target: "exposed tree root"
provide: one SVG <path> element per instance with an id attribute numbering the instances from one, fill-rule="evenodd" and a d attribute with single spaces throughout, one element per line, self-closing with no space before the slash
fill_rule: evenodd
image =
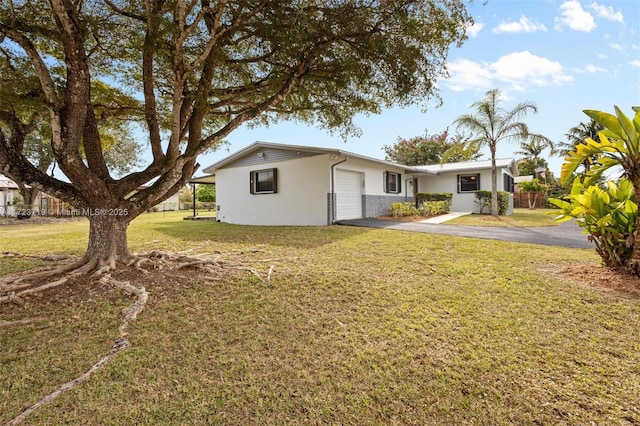
<path id="1" fill-rule="evenodd" d="M 88 264 L 86 261 L 81 260 L 76 262 L 53 269 L 47 269 L 21 275 L 17 277 L 8 277 L 0 280 L 0 303 L 10 302 L 15 303 L 21 303 L 23 296 L 35 294 L 54 287 L 60 286 L 68 282 L 70 278 L 78 275 L 84 272 L 92 266 L 90 261 Z M 33 282 L 42 279 L 61 275 L 61 277 L 51 282 L 33 288 Z"/>
<path id="2" fill-rule="evenodd" d="M 21 319 L 23 320 L 4 321 L 0 321 L 0 327 L 8 327 L 20 325 L 30 324 L 36 321 L 35 319 Z"/>
<path id="3" fill-rule="evenodd" d="M 127 348 L 131 343 L 126 339 L 128 324 L 136 319 L 138 314 L 144 310 L 148 298 L 148 294 L 143 286 L 139 288 L 132 285 L 127 281 L 119 281 L 113 280 L 109 274 L 103 274 L 99 281 L 100 285 L 106 285 L 110 284 L 131 294 L 136 295 L 136 302 L 123 310 L 123 319 L 118 329 L 118 336 L 114 342 L 109 352 L 105 355 L 87 371 L 79 377 L 64 384 L 55 391 L 47 395 L 31 406 L 26 409 L 16 417 L 10 421 L 7 425 L 16 425 L 21 423 L 32 413 L 41 406 L 50 402 L 68 390 L 85 381 L 89 378 L 121 350 Z"/>
<path id="4" fill-rule="evenodd" d="M 68 390 L 88 379 L 121 350 L 131 345 L 126 337 L 129 324 L 144 310 L 149 296 L 144 287 L 136 287 L 128 281 L 114 279 L 112 275 L 116 275 L 132 268 L 142 274 L 146 274 L 168 268 L 173 276 L 177 276 L 175 272 L 183 270 L 198 270 L 207 274 L 201 274 L 206 281 L 208 276 L 219 276 L 226 270 L 241 270 L 248 271 L 264 283 L 270 282 L 275 270 L 275 265 L 271 265 L 266 273 L 266 279 L 250 264 L 256 262 L 273 261 L 273 259 L 245 261 L 237 259 L 238 255 L 217 253 L 213 258 L 175 253 L 152 252 L 147 254 L 133 256 L 124 269 L 116 271 L 111 262 L 100 263 L 83 259 L 57 268 L 42 270 L 17 277 L 6 278 L 0 281 L 0 302 L 20 302 L 22 297 L 35 294 L 67 283 L 70 279 L 83 274 L 91 274 L 89 279 L 95 279 L 102 286 L 113 286 L 135 296 L 137 301 L 122 311 L 123 317 L 118 330 L 118 334 L 109 352 L 81 376 L 66 383 L 25 410 L 7 424 L 12 425 L 20 424 L 32 413 L 41 406 L 50 402 Z M 3 321 L 0 326 L 7 326 L 27 323 L 31 320 Z M 50 277 L 54 280 L 45 284 L 32 285 L 35 280 L 42 280 Z M 261 249 L 240 251 L 240 255 L 262 252 Z"/>

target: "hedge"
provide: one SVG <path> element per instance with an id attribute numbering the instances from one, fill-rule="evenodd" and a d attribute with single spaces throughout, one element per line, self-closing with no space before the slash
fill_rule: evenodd
<path id="1" fill-rule="evenodd" d="M 492 192 L 485 190 L 479 190 L 475 192 L 476 203 L 480 209 L 480 214 L 482 214 L 485 207 L 491 209 L 491 196 Z M 498 215 L 504 215 L 507 213 L 509 205 L 510 193 L 503 191 L 498 191 Z"/>

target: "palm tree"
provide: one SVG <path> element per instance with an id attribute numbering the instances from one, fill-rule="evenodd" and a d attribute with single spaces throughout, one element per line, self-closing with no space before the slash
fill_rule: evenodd
<path id="1" fill-rule="evenodd" d="M 561 142 L 558 146 L 558 154 L 567 157 L 571 151 L 576 151 L 579 145 L 585 145 L 588 138 L 597 140 L 597 134 L 604 129 L 603 125 L 592 119 L 587 123 L 581 122 L 576 126 L 571 128 L 565 135 L 567 139 L 567 142 Z M 584 172 L 588 172 L 595 159 L 594 157 L 586 157 L 582 163 L 584 168 Z"/>
<path id="2" fill-rule="evenodd" d="M 472 104 L 471 108 L 475 110 L 476 114 L 466 114 L 459 117 L 454 121 L 458 128 L 463 128 L 471 132 L 472 137 L 471 142 L 476 142 L 488 146 L 491 154 L 492 182 L 491 212 L 492 216 L 498 216 L 497 174 L 496 161 L 496 153 L 497 145 L 501 140 L 542 141 L 550 141 L 544 136 L 530 133 L 527 125 L 518 119 L 530 112 L 537 113 L 537 107 L 534 103 L 528 102 L 519 103 L 512 110 L 505 110 L 499 106 L 501 94 L 500 89 L 492 89 L 486 93 L 485 98 Z"/>
<path id="3" fill-rule="evenodd" d="M 524 141 L 520 143 L 520 150 L 514 153 L 518 155 L 522 155 L 525 159 L 526 158 L 533 160 L 534 162 L 540 159 L 543 152 L 548 148 L 550 149 L 550 155 L 555 155 L 556 152 L 554 144 L 550 141 L 546 141 L 534 138 L 528 142 Z"/>

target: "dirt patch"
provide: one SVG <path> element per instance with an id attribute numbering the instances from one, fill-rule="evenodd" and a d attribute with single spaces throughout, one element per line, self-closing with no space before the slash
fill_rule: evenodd
<path id="1" fill-rule="evenodd" d="M 491 215 L 480 215 L 479 220 L 487 222 L 495 222 L 509 224 L 515 223 L 515 220 L 512 219 L 504 216 L 500 216 L 496 217 Z"/>
<path id="2" fill-rule="evenodd" d="M 613 270 L 596 264 L 580 264 L 576 265 L 566 266 L 561 269 L 559 275 L 572 282 L 602 289 L 608 291 L 620 292 L 635 297 L 640 297 L 640 277 Z"/>

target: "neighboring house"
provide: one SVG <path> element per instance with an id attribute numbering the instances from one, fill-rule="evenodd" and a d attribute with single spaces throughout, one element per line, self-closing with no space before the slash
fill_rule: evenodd
<path id="1" fill-rule="evenodd" d="M 15 206 L 14 206 L 16 199 L 19 199 L 19 188 L 17 184 L 13 181 L 9 179 L 2 175 L 0 175 L 0 216 L 4 217 L 7 216 L 15 216 Z"/>
<path id="2" fill-rule="evenodd" d="M 73 207 L 68 203 L 42 192 L 38 193 L 31 206 L 25 205 L 17 184 L 12 180 L 0 175 L 0 215 L 13 217 L 18 215 L 35 216 L 76 216 L 82 214 L 81 210 Z"/>
<path id="3" fill-rule="evenodd" d="M 342 220 L 370 217 L 388 214 L 390 204 L 400 201 L 413 201 L 415 192 L 452 192 L 454 196 L 453 203 L 466 211 L 475 211 L 474 204 L 468 205 L 467 198 L 472 199 L 471 186 L 466 180 L 468 175 L 479 176 L 482 183 L 477 189 L 490 189 L 490 165 L 488 170 L 484 162 L 458 163 L 466 164 L 466 168 L 458 169 L 453 165 L 413 167 L 376 159 L 336 149 L 257 142 L 202 170 L 208 174 L 190 182 L 216 183 L 217 220 L 237 224 L 266 225 L 326 225 Z M 513 160 L 503 163 L 501 159 L 500 175 L 508 176 L 510 182 L 517 171 Z M 507 186 L 500 185 L 500 191 Z"/>
<path id="4" fill-rule="evenodd" d="M 164 201 L 152 207 L 149 211 L 174 211 L 180 209 L 179 197 L 179 193 L 175 193 Z M 146 189 L 149 185 L 143 185 L 138 188 L 136 192 Z"/>

